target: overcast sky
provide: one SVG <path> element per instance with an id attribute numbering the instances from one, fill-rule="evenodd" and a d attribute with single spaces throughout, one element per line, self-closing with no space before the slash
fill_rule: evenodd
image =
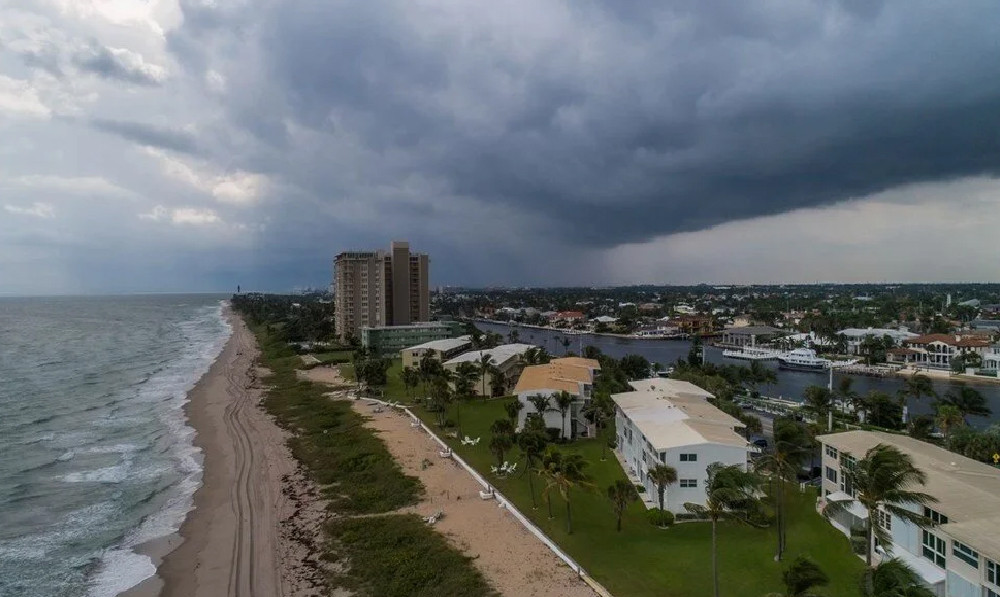
<path id="1" fill-rule="evenodd" d="M 997 281 L 1000 276 L 1000 7 L 995 0 L 951 2 L 912 0 L 572 0 L 487 2 L 434 0 L 6 0 L 0 3 L 0 294 L 88 292 L 278 289 L 329 284 L 332 255 L 341 250 L 382 247 L 399 238 L 432 255 L 432 284 L 577 285 L 615 283 L 882 281 Z"/>

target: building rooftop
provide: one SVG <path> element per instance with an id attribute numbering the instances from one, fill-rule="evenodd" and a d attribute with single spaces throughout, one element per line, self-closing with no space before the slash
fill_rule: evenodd
<path id="1" fill-rule="evenodd" d="M 443 328 L 448 327 L 446 323 L 442 321 L 431 321 L 427 322 L 415 322 L 410 324 L 393 326 L 376 326 L 372 327 L 368 326 L 360 328 L 363 330 L 400 330 L 415 329 L 438 328 Z"/>
<path id="2" fill-rule="evenodd" d="M 463 362 L 479 361 L 482 355 L 487 354 L 491 356 L 494 364 L 499 365 L 504 363 L 522 354 L 535 345 L 517 343 L 512 344 L 501 345 L 490 349 L 471 351 L 455 357 L 445 362 L 445 365 L 451 365 Z"/>
<path id="3" fill-rule="evenodd" d="M 635 391 L 611 395 L 612 399 L 621 410 L 639 429 L 656 450 L 707 443 L 713 443 L 746 448 L 747 440 L 734 429 L 743 427 L 740 421 L 723 412 L 707 401 L 711 394 L 687 382 L 670 379 L 655 378 L 630 382 Z"/>
<path id="4" fill-rule="evenodd" d="M 563 357 L 550 360 L 550 363 L 559 364 L 565 364 L 588 368 L 592 371 L 599 371 L 602 369 L 599 361 L 595 359 L 591 359 L 580 357 Z"/>
<path id="5" fill-rule="evenodd" d="M 733 335 L 774 335 L 783 333 L 783 330 L 769 326 L 758 325 L 760 326 L 749 326 L 728 328 L 722 331 L 725 333 Z"/>
<path id="6" fill-rule="evenodd" d="M 405 348 L 405 350 L 416 350 L 420 349 L 427 350 L 435 350 L 443 352 L 458 349 L 471 344 L 469 338 L 454 338 L 452 339 L 444 339 L 431 341 Z"/>
<path id="7" fill-rule="evenodd" d="M 902 435 L 858 430 L 818 436 L 818 441 L 861 459 L 868 450 L 881 443 L 892 445 L 911 456 L 915 466 L 927 475 L 927 485 L 915 488 L 937 498 L 940 503 L 932 507 L 946 515 L 956 523 L 984 522 L 997 516 L 1000 511 L 1000 470 L 983 463 L 949 451 L 938 446 Z M 997 525 L 990 527 L 992 535 L 1000 539 L 1000 520 Z M 993 555 L 1000 556 L 1000 549 Z"/>
<path id="8" fill-rule="evenodd" d="M 918 334 L 903 330 L 887 328 L 846 328 L 837 332 L 838 335 L 842 335 L 853 338 L 862 338 L 868 336 L 883 336 L 887 335 L 895 339 L 906 338 L 913 338 L 918 336 Z"/>
<path id="9" fill-rule="evenodd" d="M 957 347 L 984 347 L 990 344 L 989 339 L 982 336 L 965 336 L 957 334 L 939 334 L 927 334 L 907 339 L 905 342 L 909 344 L 922 345 L 938 342 Z"/>
<path id="10" fill-rule="evenodd" d="M 524 369 L 519 378 L 514 390 L 517 393 L 549 389 L 554 390 L 564 390 L 578 396 L 580 392 L 579 383 L 588 384 L 593 382 L 592 368 L 564 362 L 564 359 L 557 359 L 548 364 L 528 366 Z"/>

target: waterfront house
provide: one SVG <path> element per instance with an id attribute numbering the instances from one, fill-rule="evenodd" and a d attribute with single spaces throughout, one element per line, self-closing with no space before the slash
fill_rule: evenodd
<path id="1" fill-rule="evenodd" d="M 904 329 L 872 328 L 847 328 L 836 332 L 836 336 L 844 336 L 846 343 L 848 354 L 856 355 L 860 354 L 860 348 L 865 339 L 870 338 L 881 338 L 887 336 L 891 338 L 895 346 L 899 346 L 906 340 L 918 337 L 918 334 L 910 332 Z"/>
<path id="2" fill-rule="evenodd" d="M 755 346 L 761 343 L 769 342 L 773 340 L 783 333 L 782 330 L 769 326 L 745 326 L 728 328 L 723 330 L 721 342 L 723 345 L 740 347 L 747 346 Z"/>
<path id="3" fill-rule="evenodd" d="M 429 353 L 433 358 L 443 363 L 467 350 L 472 345 L 467 336 L 449 339 L 435 340 L 408 347 L 400 351 L 403 367 L 417 367 L 422 358 Z"/>
<path id="4" fill-rule="evenodd" d="M 498 346 L 490 349 L 470 351 L 459 355 L 444 362 L 444 368 L 453 372 L 457 370 L 459 363 L 470 362 L 478 365 L 483 355 L 489 355 L 494 369 L 504 376 L 505 383 L 503 388 L 493 388 L 493 381 L 494 373 L 486 372 L 485 391 L 487 396 L 501 396 L 506 394 L 523 369 L 522 354 L 535 346 L 528 344 L 515 343 Z M 481 380 L 474 385 L 475 395 L 483 395 L 483 384 Z"/>
<path id="5" fill-rule="evenodd" d="M 656 495 L 656 487 L 648 478 L 647 472 L 658 464 L 667 464 L 677 469 L 678 481 L 667 489 L 665 508 L 675 513 L 686 512 L 682 504 L 689 502 L 704 505 L 706 498 L 707 466 L 713 462 L 746 467 L 751 449 L 741 432 L 745 426 L 707 401 L 713 395 L 690 383 L 669 378 L 652 378 L 630 382 L 633 391 L 611 395 L 616 407 L 617 452 L 631 481 L 644 486 L 648 495 Z"/>
<path id="6" fill-rule="evenodd" d="M 572 324 L 574 323 L 583 322 L 586 318 L 583 312 L 577 311 L 561 311 L 556 313 L 552 318 L 553 323 L 559 321 Z"/>
<path id="7" fill-rule="evenodd" d="M 900 558 L 919 573 L 924 583 L 940 596 L 971 597 L 1000 597 L 1000 471 L 991 466 L 948 451 L 943 448 L 905 436 L 882 432 L 851 431 L 819 436 L 823 464 L 822 493 L 818 506 L 821 510 L 830 501 L 850 501 L 846 511 L 830 519 L 832 525 L 849 537 L 852 528 L 865 528 L 868 514 L 854 498 L 857 494 L 845 472 L 870 449 L 881 443 L 894 446 L 911 457 L 915 466 L 927 475 L 927 485 L 915 488 L 931 495 L 939 501 L 927 507 L 911 505 L 907 508 L 928 518 L 929 525 L 918 526 L 879 509 L 875 522 L 891 534 L 891 544 L 876 546 L 876 561 L 887 556 Z"/>
<path id="8" fill-rule="evenodd" d="M 902 350 L 894 349 L 887 351 L 887 358 L 889 362 L 939 369 L 949 369 L 951 365 L 951 359 L 956 356 L 974 353 L 985 359 L 991 343 L 988 338 L 976 335 L 926 334 L 903 340 Z"/>
<path id="9" fill-rule="evenodd" d="M 706 316 L 689 314 L 677 316 L 669 320 L 671 325 L 679 329 L 682 334 L 710 334 L 714 332 L 714 324 L 712 316 Z"/>
<path id="10" fill-rule="evenodd" d="M 566 418 L 565 433 L 570 438 L 580 435 L 590 435 L 588 423 L 582 412 L 584 407 L 592 397 L 594 379 L 601 369 L 598 360 L 576 357 L 567 357 L 553 360 L 546 364 L 525 367 L 518 379 L 514 392 L 523 406 L 518 419 L 517 430 L 522 428 L 529 414 L 538 413 L 530 398 L 537 395 L 551 396 L 550 408 L 542 415 L 547 428 L 563 429 L 563 418 L 555 403 L 554 396 L 561 391 L 567 391 L 574 399 Z"/>

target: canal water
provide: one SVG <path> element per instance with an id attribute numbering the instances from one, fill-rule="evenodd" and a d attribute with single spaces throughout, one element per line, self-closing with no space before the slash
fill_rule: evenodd
<path id="1" fill-rule="evenodd" d="M 630 354 L 641 355 L 651 362 L 657 362 L 667 367 L 676 362 L 678 358 L 687 358 L 691 343 L 686 340 L 652 340 L 588 334 L 565 334 L 559 331 L 476 321 L 475 325 L 481 330 L 507 335 L 513 329 L 517 330 L 520 342 L 542 346 L 552 355 L 561 355 L 571 351 L 578 354 L 588 345 L 597 347 L 606 355 L 617 358 Z M 805 388 L 810 385 L 828 385 L 829 372 L 809 372 L 780 370 L 775 361 L 763 361 L 764 365 L 773 369 L 777 372 L 778 383 L 760 387 L 761 393 L 767 396 L 801 401 Z M 878 390 L 894 396 L 902 386 L 904 380 L 894 377 L 879 378 L 854 375 L 853 389 L 863 395 L 872 390 Z M 971 417 L 970 423 L 978 429 L 1000 421 L 1000 384 L 975 384 L 975 388 L 985 397 L 994 414 L 988 418 Z M 749 361 L 723 357 L 721 348 L 706 346 L 706 358 L 708 362 L 719 364 L 749 365 Z M 918 402 L 910 398 L 908 406 L 911 416 L 932 412 L 931 399 L 923 398 Z M 937 394 L 942 395 L 957 384 L 944 380 L 932 380 Z M 834 384 L 836 388 L 840 374 L 834 373 Z M 571 342 L 567 348 L 563 343 L 565 338 Z"/>

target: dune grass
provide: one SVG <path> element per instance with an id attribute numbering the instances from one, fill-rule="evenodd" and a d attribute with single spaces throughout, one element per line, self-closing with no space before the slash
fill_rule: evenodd
<path id="1" fill-rule="evenodd" d="M 354 595 L 377 597 L 440 595 L 471 597 L 495 594 L 472 561 L 447 543 L 444 538 L 413 515 L 391 514 L 396 509 L 417 503 L 424 493 L 424 487 L 416 477 L 404 474 L 383 443 L 364 423 L 363 417 L 355 412 L 347 401 L 334 401 L 323 395 L 327 388 L 298 378 L 294 370 L 302 365 L 300 358 L 283 342 L 267 334 L 266 327 L 258 326 L 255 330 L 262 353 L 263 364 L 272 372 L 262 380 L 267 389 L 263 404 L 280 425 L 292 433 L 289 443 L 292 453 L 329 502 L 329 509 L 339 515 L 366 515 L 370 516 L 336 518 L 325 523 L 320 557 L 328 563 L 326 579 L 327 589 L 346 588 Z"/>

